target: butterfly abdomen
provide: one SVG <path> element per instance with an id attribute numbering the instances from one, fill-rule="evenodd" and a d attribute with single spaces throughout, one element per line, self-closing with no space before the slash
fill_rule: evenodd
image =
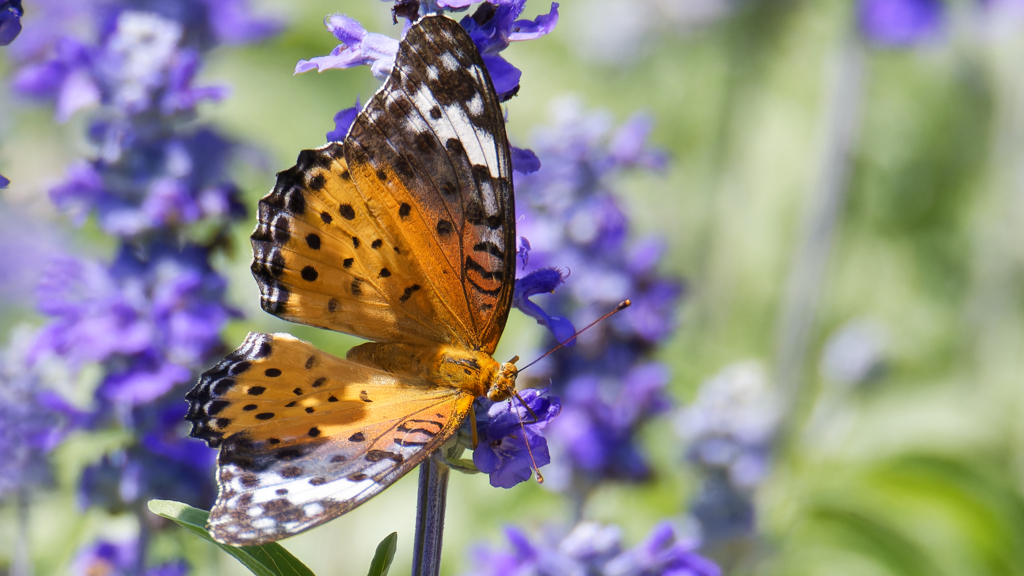
<path id="1" fill-rule="evenodd" d="M 376 367 L 390 372 L 414 376 L 425 385 L 457 388 L 475 396 L 484 396 L 504 376 L 507 381 L 508 370 L 487 353 L 443 344 L 431 345 L 400 343 L 367 343 L 350 349 L 347 356 L 349 360 Z M 515 387 L 513 375 L 511 386 Z"/>

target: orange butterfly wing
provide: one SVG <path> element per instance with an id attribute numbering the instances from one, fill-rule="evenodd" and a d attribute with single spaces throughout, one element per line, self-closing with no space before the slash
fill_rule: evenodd
<path id="1" fill-rule="evenodd" d="M 219 499 L 210 514 L 209 527 L 216 540 L 233 545 L 259 544 L 283 538 L 343 514 L 373 496 L 417 465 L 456 431 L 473 403 L 472 395 L 331 356 L 290 335 L 251 333 L 241 347 L 204 374 L 188 396 L 193 408 L 188 417 L 194 427 L 192 435 L 221 448 L 218 460 Z"/>
<path id="2" fill-rule="evenodd" d="M 427 16 L 415 23 L 400 45 L 392 75 L 356 119 L 345 141 L 301 153 L 296 166 L 279 174 L 275 189 L 260 202 L 259 224 L 253 235 L 253 268 L 264 310 L 289 320 L 340 331 L 374 340 L 425 347 L 444 344 L 489 354 L 495 349 L 510 309 L 514 279 L 514 211 L 510 154 L 500 106 L 476 46 L 458 23 L 445 17 Z M 430 381 L 409 371 L 392 372 L 331 356 L 287 335 L 252 334 L 241 347 L 203 375 L 188 396 L 192 434 L 221 449 L 218 460 L 219 498 L 210 516 L 210 532 L 221 542 L 240 545 L 273 541 L 302 531 L 350 510 L 404 475 L 455 433 L 471 408 L 474 395 L 443 380 Z"/>
<path id="3" fill-rule="evenodd" d="M 260 223 L 253 235 L 253 272 L 260 286 L 264 310 L 290 320 L 332 329 L 383 342 L 420 340 L 453 344 L 493 353 L 510 310 L 515 268 L 515 231 L 510 152 L 500 107 L 479 53 L 459 24 L 445 17 L 425 17 L 412 27 L 401 44 L 391 76 L 356 119 L 345 142 L 301 153 L 296 166 L 279 174 L 277 185 L 260 203 Z"/>

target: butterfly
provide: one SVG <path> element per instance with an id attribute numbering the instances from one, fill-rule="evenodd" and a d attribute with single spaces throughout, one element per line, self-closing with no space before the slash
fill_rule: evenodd
<path id="1" fill-rule="evenodd" d="M 515 266 L 515 223 L 510 150 L 500 103 L 477 48 L 458 22 L 443 16 L 424 16 L 412 26 L 400 44 L 392 73 L 356 118 L 345 140 L 300 153 L 295 166 L 278 174 L 275 188 L 259 202 L 259 223 L 251 238 L 254 254 L 251 270 L 260 288 L 262 309 L 291 321 L 351 334 L 373 341 L 352 348 L 343 360 L 287 334 L 250 333 L 241 346 L 204 374 L 187 396 L 192 435 L 219 449 L 217 473 L 219 494 L 207 525 L 214 539 L 230 545 L 251 545 L 274 541 L 304 531 L 353 509 L 395 482 L 456 433 L 478 396 L 504 401 L 515 393 L 516 366 L 492 358 L 511 307 Z"/>

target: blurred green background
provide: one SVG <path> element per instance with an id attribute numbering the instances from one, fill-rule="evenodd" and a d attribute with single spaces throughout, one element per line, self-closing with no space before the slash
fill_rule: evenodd
<path id="1" fill-rule="evenodd" d="M 842 0 L 727 2 L 668 0 L 567 0 L 556 32 L 540 40 L 514 45 L 504 55 L 524 72 L 521 93 L 508 104 L 512 143 L 528 147 L 532 129 L 549 121 L 553 102 L 568 95 L 619 120 L 644 110 L 656 120 L 651 142 L 672 154 L 666 175 L 638 175 L 620 182 L 635 233 L 657 231 L 669 241 L 663 271 L 686 278 L 689 290 L 676 335 L 658 356 L 673 368 L 672 393 L 680 407 L 692 399 L 700 383 L 727 365 L 749 359 L 763 360 L 785 402 L 785 426 L 769 479 L 757 494 L 760 541 L 720 559 L 734 574 L 979 575 L 1024 574 L 1024 466 L 1021 383 L 1024 372 L 1024 163 L 1024 89 L 1021 66 L 1024 27 L 992 27 L 976 18 L 972 2 L 950 2 L 950 24 L 944 38 L 909 50 L 868 48 L 856 39 L 851 2 Z M 238 175 L 250 208 L 273 186 L 273 173 L 292 165 L 299 150 L 321 146 L 335 112 L 371 95 L 378 84 L 366 68 L 292 77 L 295 61 L 327 53 L 336 44 L 320 23 L 325 14 L 344 11 L 370 29 L 398 36 L 384 2 L 318 1 L 262 3 L 289 23 L 283 35 L 258 46 L 218 49 L 207 62 L 201 78 L 233 89 L 227 101 L 203 109 L 204 118 L 253 146 L 254 164 L 239 164 Z M 531 482 L 507 491 L 491 488 L 483 476 L 452 475 L 444 555 L 447 574 L 471 573 L 470 550 L 476 545 L 506 546 L 500 527 L 512 523 L 528 529 L 570 520 L 566 501 Z M 404 573 L 411 560 L 416 478 L 411 474 L 373 502 L 284 544 L 318 574 L 363 574 L 379 540 L 393 530 L 400 534 L 394 574 Z M 62 229 L 68 222 L 50 207 L 45 193 L 70 161 L 84 154 L 81 119 L 55 127 L 47 110 L 23 108 L 0 122 L 3 173 L 18 184 L 6 192 L 7 203 Z M 658 473 L 650 486 L 605 486 L 590 500 L 586 517 L 623 525 L 628 543 L 640 541 L 660 519 L 683 516 L 697 483 L 668 417 L 644 430 Z M 97 512 L 74 513 L 73 484 L 90 448 L 73 442 L 58 453 L 60 491 L 33 507 L 32 539 L 38 574 L 60 573 L 86 534 L 117 532 L 119 523 Z M 343 353 L 356 339 L 288 324 L 263 313 L 248 268 L 250 223 L 238 227 L 236 252 L 219 267 L 231 280 L 231 302 L 248 316 L 230 326 L 224 338 L 234 346 L 249 331 L 289 331 L 333 353 Z M 829 383 L 818 368 L 825 341 L 836 329 L 858 318 L 883 329 L 887 371 L 867 385 L 850 389 Z M 155 543 L 158 555 L 186 552 L 197 574 L 244 574 L 237 562 L 192 536 L 170 534 Z M 532 321 L 514 313 L 497 357 L 528 349 L 539 333 Z M 69 235 L 100 255 L 108 248 L 88 226 Z M 8 505 L 0 517 L 0 542 L 13 542 L 14 512 Z M 23 309 L 7 310 L 0 329 L 34 317 Z M 529 3 L 524 17 L 547 11 L 547 5 Z"/>

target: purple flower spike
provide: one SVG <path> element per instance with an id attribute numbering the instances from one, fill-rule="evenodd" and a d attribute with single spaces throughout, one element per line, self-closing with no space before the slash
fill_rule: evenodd
<path id="1" fill-rule="evenodd" d="M 341 43 L 328 56 L 316 57 L 309 60 L 300 60 L 295 69 L 295 75 L 316 69 L 320 72 L 329 69 L 343 69 L 363 65 L 369 65 L 374 76 L 380 79 L 385 79 L 391 71 L 398 48 L 398 40 L 380 34 L 367 32 L 357 21 L 345 15 L 335 14 L 325 20 L 326 27 Z"/>
<path id="2" fill-rule="evenodd" d="M 534 388 L 521 391 L 519 396 L 533 414 L 528 411 L 515 399 L 505 402 L 492 403 L 484 399 L 477 400 L 479 444 L 473 454 L 473 462 L 479 470 L 490 475 L 490 484 L 496 487 L 509 488 L 530 478 L 535 464 L 540 467 L 551 463 L 545 438 L 538 433 L 562 410 L 560 400 L 556 397 L 545 397 Z M 530 422 L 535 414 L 537 422 Z"/>
<path id="3" fill-rule="evenodd" d="M 722 570 L 713 562 L 696 553 L 696 542 L 679 541 L 671 525 L 666 522 L 655 527 L 648 539 L 636 547 L 621 554 L 606 564 L 605 574 L 653 574 L 677 576 L 719 576 Z"/>
<path id="4" fill-rule="evenodd" d="M 540 306 L 529 300 L 530 296 L 554 292 L 555 288 L 564 282 L 567 277 L 558 268 L 546 268 L 532 272 L 526 276 L 516 280 L 513 301 L 513 305 L 521 311 L 536 320 L 540 324 L 548 328 L 559 342 L 571 347 L 575 344 L 575 340 L 569 341 L 576 331 L 571 321 L 563 317 L 549 315 Z"/>
<path id="5" fill-rule="evenodd" d="M 659 576 L 720 576 L 721 569 L 711 561 L 695 552 L 696 542 L 678 540 L 670 524 L 665 523 L 658 525 L 644 542 L 631 549 L 624 550 L 621 527 L 613 525 L 603 525 L 592 522 L 581 522 L 566 534 L 560 535 L 549 530 L 533 543 L 528 536 L 515 528 L 507 527 L 505 533 L 513 550 L 509 552 L 479 549 L 475 553 L 476 574 L 483 576 L 515 576 L 528 574 L 547 575 Z"/>
<path id="6" fill-rule="evenodd" d="M 935 37 L 942 31 L 945 18 L 944 5 L 941 0 L 861 0 L 858 9 L 858 20 L 861 31 L 867 39 L 882 46 L 893 47 L 907 47 Z"/>
<path id="7" fill-rule="evenodd" d="M 343 140 L 347 134 L 352 124 L 356 118 L 361 108 L 360 100 L 358 96 L 354 107 L 341 110 L 334 117 L 335 129 L 326 134 L 326 138 L 328 142 L 336 141 L 339 142 Z"/>
<path id="8" fill-rule="evenodd" d="M 21 4 L 21 0 L 8 0 L 0 3 L 0 46 L 7 46 L 19 35 L 22 29 L 21 18 L 23 15 L 23 10 Z"/>
<path id="9" fill-rule="evenodd" d="M 2 175 L 1 173 L 0 176 L 0 189 L 7 189 L 10 184 L 10 180 Z"/>

